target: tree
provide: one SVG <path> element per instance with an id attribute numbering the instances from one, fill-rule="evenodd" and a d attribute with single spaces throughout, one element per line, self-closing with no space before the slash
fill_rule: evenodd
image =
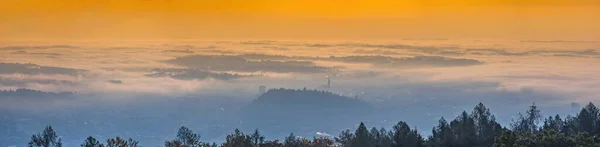
<path id="1" fill-rule="evenodd" d="M 495 117 L 495 116 L 491 114 L 490 110 L 487 108 L 481 103 L 479 103 L 474 109 L 471 115 L 475 123 L 476 142 L 476 146 L 483 147 L 487 147 L 492 146 L 495 137 L 501 134 L 502 129 L 500 124 L 496 122 Z"/>
<path id="2" fill-rule="evenodd" d="M 275 140 L 273 141 L 265 141 L 262 145 L 261 143 L 260 147 L 283 147 L 283 144 L 278 141 L 280 140 Z"/>
<path id="3" fill-rule="evenodd" d="M 600 138 L 597 136 L 591 136 L 587 133 L 584 132 L 580 133 L 576 134 L 578 135 L 572 136 L 575 141 L 575 143 L 577 147 L 600 147 Z"/>
<path id="4" fill-rule="evenodd" d="M 195 134 L 193 131 L 186 127 L 182 126 L 178 131 L 176 139 L 171 141 L 166 141 L 165 144 L 166 147 L 198 147 L 202 145 L 202 142 L 200 142 L 200 138 L 201 138 L 199 134 Z"/>
<path id="5" fill-rule="evenodd" d="M 251 138 L 253 142 L 254 146 L 259 146 L 257 145 L 263 144 L 265 137 L 259 133 L 261 132 L 258 131 L 258 129 L 255 129 L 254 133 L 251 136 Z"/>
<path id="6" fill-rule="evenodd" d="M 394 131 L 393 138 L 393 142 L 392 146 L 395 147 L 424 147 L 424 142 L 423 137 L 419 134 L 417 130 L 411 130 L 407 123 L 400 121 L 393 127 Z"/>
<path id="7" fill-rule="evenodd" d="M 250 135 L 246 135 L 238 129 L 235 129 L 234 133 L 229 135 L 227 135 L 225 143 L 221 146 L 226 147 L 253 147 L 253 143 Z"/>
<path id="8" fill-rule="evenodd" d="M 30 142 L 28 143 L 29 147 L 62 147 L 62 144 L 61 139 L 58 138 L 58 137 L 51 126 L 46 126 L 42 134 L 37 134 L 32 136 Z"/>
<path id="9" fill-rule="evenodd" d="M 81 147 L 104 147 L 104 145 L 102 144 L 97 140 L 91 136 L 89 136 L 85 141 L 82 145 L 81 143 Z"/>
<path id="10" fill-rule="evenodd" d="M 600 129 L 599 125 L 600 121 L 600 113 L 598 109 L 593 103 L 590 103 L 584 107 L 578 114 L 576 118 L 577 118 L 578 123 L 576 131 L 581 132 L 585 132 L 590 134 L 591 135 L 600 135 L 599 129 Z"/>
<path id="11" fill-rule="evenodd" d="M 512 127 L 514 131 L 521 132 L 531 132 L 533 133 L 537 131 L 538 127 L 537 128 L 537 124 L 542 118 L 541 113 L 539 109 L 537 109 L 537 107 L 534 102 L 527 111 L 525 115 L 519 113 L 519 118 L 515 121 L 513 122 Z"/>
<path id="12" fill-rule="evenodd" d="M 536 146 L 545 147 L 566 147 L 575 146 L 575 144 L 574 140 L 555 130 L 543 130 L 536 135 L 536 140 L 535 144 Z"/>
<path id="13" fill-rule="evenodd" d="M 107 144 L 106 147 L 139 147 L 139 142 L 134 140 L 131 138 L 130 138 L 127 140 L 125 140 L 117 136 L 116 138 L 112 138 L 107 140 Z"/>
<path id="14" fill-rule="evenodd" d="M 476 145 L 476 141 L 477 139 L 474 119 L 468 115 L 464 110 L 457 118 L 450 122 L 450 127 L 456 140 L 456 145 L 461 146 L 474 146 Z"/>
<path id="15" fill-rule="evenodd" d="M 370 132 L 370 134 L 372 137 L 374 144 L 375 147 L 388 147 L 392 145 L 393 143 L 391 132 L 386 131 L 384 128 L 382 128 L 378 130 L 377 128 L 373 127 Z"/>
<path id="16" fill-rule="evenodd" d="M 578 123 L 578 119 L 575 117 L 568 115 L 564 120 L 563 122 L 563 126 L 561 130 L 561 133 L 563 133 L 568 136 L 573 136 L 578 134 L 577 128 L 579 124 Z"/>
<path id="17" fill-rule="evenodd" d="M 562 120 L 558 114 L 553 117 L 549 117 L 544 120 L 544 123 L 542 127 L 542 130 L 553 130 L 559 132 L 563 132 L 563 129 L 565 125 L 564 121 Z"/>
<path id="18" fill-rule="evenodd" d="M 318 137 L 313 138 L 312 144 L 309 146 L 314 147 L 333 147 L 334 145 L 334 141 L 328 138 L 324 137 Z"/>
<path id="19" fill-rule="evenodd" d="M 493 147 L 515 147 L 518 145 L 516 144 L 517 138 L 518 136 L 512 131 L 508 130 L 504 130 L 499 136 L 495 138 L 494 142 Z"/>
<path id="20" fill-rule="evenodd" d="M 432 129 L 432 134 L 428 139 L 428 144 L 426 144 L 430 147 L 451 147 L 455 145 L 456 140 L 450 127 L 446 120 L 442 117 L 438 122 L 438 125 Z"/>
<path id="21" fill-rule="evenodd" d="M 284 143 L 284 147 L 300 147 L 301 142 L 300 141 L 292 132 L 290 135 L 285 138 Z"/>
<path id="22" fill-rule="evenodd" d="M 361 122 L 359 126 L 355 132 L 354 135 L 355 138 L 351 141 L 351 146 L 354 147 L 373 147 L 374 145 L 372 139 L 368 130 L 364 124 L 364 123 Z"/>
<path id="23" fill-rule="evenodd" d="M 353 133 L 351 133 L 349 129 L 345 129 L 347 130 L 343 130 L 338 137 L 334 138 L 336 139 L 334 140 L 340 144 L 345 147 L 349 147 L 352 146 L 351 144 L 355 137 Z"/>

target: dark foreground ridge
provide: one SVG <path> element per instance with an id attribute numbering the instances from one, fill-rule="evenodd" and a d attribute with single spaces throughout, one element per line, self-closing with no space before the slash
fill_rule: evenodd
<path id="1" fill-rule="evenodd" d="M 594 104 L 590 103 L 583 108 L 576 116 L 568 116 L 563 119 L 558 115 L 544 119 L 541 115 L 540 111 L 534 103 L 525 113 L 520 113 L 518 118 L 513 121 L 509 127 L 503 127 L 495 121 L 495 117 L 481 102 L 469 113 L 465 111 L 449 123 L 443 118 L 439 119 L 439 124 L 432 129 L 432 135 L 426 138 L 420 135 L 419 131 L 410 127 L 407 123 L 400 121 L 388 131 L 384 128 L 373 128 L 369 130 L 364 123 L 360 123 L 356 131 L 344 130 L 337 137 L 325 136 L 308 139 L 292 134 L 282 140 L 268 140 L 257 130 L 250 134 L 246 134 L 237 129 L 231 134 L 227 136 L 222 144 L 202 142 L 200 136 L 184 126 L 180 128 L 175 139 L 165 141 L 164 147 L 297 147 L 408 147 L 521 147 L 595 147 L 600 146 L 600 111 Z M 33 135 L 28 143 L 29 147 L 62 147 L 60 136 L 48 125 L 42 133 Z M 85 147 L 138 147 L 140 143 L 131 138 L 126 139 L 119 137 L 107 139 L 105 144 L 90 136 L 80 146 Z"/>

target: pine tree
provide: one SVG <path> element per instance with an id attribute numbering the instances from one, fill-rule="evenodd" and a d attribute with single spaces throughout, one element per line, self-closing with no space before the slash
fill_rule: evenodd
<path id="1" fill-rule="evenodd" d="M 475 129 L 477 137 L 476 142 L 476 146 L 483 147 L 489 147 L 493 144 L 494 138 L 500 134 L 502 130 L 501 125 L 495 121 L 495 116 L 491 114 L 490 110 L 487 108 L 481 103 L 479 103 L 474 109 L 471 115 L 471 116 L 475 122 Z"/>
<path id="2" fill-rule="evenodd" d="M 585 132 L 590 134 L 591 135 L 600 135 L 599 131 L 600 127 L 598 126 L 600 122 L 600 113 L 598 109 L 593 103 L 590 103 L 584 107 L 578 114 L 576 118 L 578 122 L 577 129 L 578 132 Z"/>
<path id="3" fill-rule="evenodd" d="M 134 140 L 131 138 L 127 139 L 129 140 L 124 140 L 124 139 L 117 136 L 116 138 L 109 139 L 108 138 L 106 147 L 139 147 L 139 142 Z"/>
<path id="4" fill-rule="evenodd" d="M 438 122 L 438 125 L 432 129 L 432 134 L 428 139 L 428 144 L 426 144 L 430 147 L 451 147 L 455 146 L 456 139 L 449 125 L 446 120 L 442 117 Z"/>
<path id="5" fill-rule="evenodd" d="M 258 145 L 263 143 L 265 138 L 263 135 L 261 135 L 259 131 L 257 130 L 259 129 L 255 129 L 254 133 L 251 136 L 254 146 L 258 146 Z"/>
<path id="6" fill-rule="evenodd" d="M 284 143 L 284 147 L 300 147 L 301 145 L 301 143 L 299 139 L 292 133 L 290 135 L 285 138 Z"/>
<path id="7" fill-rule="evenodd" d="M 411 130 L 407 123 L 400 121 L 402 122 L 398 122 L 393 128 L 394 129 L 393 140 L 393 147 L 424 147 L 424 142 L 423 137 L 419 134 L 417 130 Z"/>
<path id="8" fill-rule="evenodd" d="M 176 139 L 171 141 L 166 141 L 165 144 L 166 147 L 198 147 L 202 145 L 202 142 L 200 142 L 200 138 L 201 138 L 199 134 L 195 134 L 193 131 L 186 127 L 182 126 L 178 131 Z"/>
<path id="9" fill-rule="evenodd" d="M 467 146 L 471 147 L 476 145 L 477 136 L 476 135 L 476 130 L 473 118 L 468 115 L 464 110 L 459 117 L 458 117 L 450 123 L 450 126 L 453 133 L 456 137 L 457 145 L 460 146 Z"/>
<path id="10" fill-rule="evenodd" d="M 534 102 L 523 116 L 523 114 L 519 113 L 519 118 L 515 121 L 513 122 L 512 126 L 514 131 L 521 132 L 528 132 L 535 133 L 538 129 L 537 124 L 542 118 L 541 113 L 539 109 L 537 109 L 537 107 Z"/>
<path id="11" fill-rule="evenodd" d="M 548 118 L 544 120 L 544 123 L 542 127 L 542 130 L 553 130 L 559 132 L 563 132 L 563 129 L 565 125 L 564 121 L 562 120 L 558 114 L 553 117 L 548 117 Z"/>
<path id="12" fill-rule="evenodd" d="M 82 145 L 81 143 L 81 147 L 104 147 L 104 145 L 102 144 L 97 140 L 91 136 L 89 136 L 85 141 Z"/>
<path id="13" fill-rule="evenodd" d="M 246 135 L 238 129 L 235 129 L 234 133 L 227 136 L 226 139 L 225 143 L 221 146 L 226 147 L 253 147 L 253 143 L 250 135 Z"/>
<path id="14" fill-rule="evenodd" d="M 355 138 L 351 141 L 351 146 L 354 147 L 374 147 L 374 145 L 372 139 L 368 130 L 364 124 L 364 123 L 361 122 L 359 126 L 355 132 L 354 135 Z"/>
<path id="15" fill-rule="evenodd" d="M 351 130 L 347 129 L 345 130 L 343 130 L 338 137 L 335 138 L 335 141 L 339 143 L 341 145 L 345 147 L 350 147 L 352 146 L 352 142 L 355 138 L 354 134 L 349 131 Z"/>
<path id="16" fill-rule="evenodd" d="M 46 127 L 42 133 L 43 134 L 37 134 L 32 136 L 30 142 L 28 143 L 29 147 L 62 147 L 62 144 L 61 139 L 58 138 L 58 137 L 51 126 L 46 126 Z"/>

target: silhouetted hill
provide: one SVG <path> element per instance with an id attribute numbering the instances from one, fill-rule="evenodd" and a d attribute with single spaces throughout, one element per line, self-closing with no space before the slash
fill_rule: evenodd
<path id="1" fill-rule="evenodd" d="M 12 90 L 0 90 L 0 98 L 5 97 L 29 97 L 33 98 L 46 97 L 69 97 L 73 95 L 73 93 L 71 92 L 61 92 L 57 93 L 53 92 L 45 92 L 36 90 L 21 88 L 20 89 Z"/>
<path id="2" fill-rule="evenodd" d="M 260 96 L 249 105 L 241 109 L 240 116 L 243 126 L 250 126 L 262 128 L 267 132 L 281 133 L 284 134 L 292 132 L 307 133 L 314 133 L 317 131 L 327 131 L 336 132 L 347 127 L 353 127 L 353 122 L 361 120 L 371 113 L 372 107 L 367 103 L 356 98 L 351 98 L 338 95 L 330 92 L 315 90 L 306 90 L 282 89 L 272 89 Z M 317 124 L 322 124 L 322 122 L 329 122 L 329 125 L 314 125 Z"/>
<path id="3" fill-rule="evenodd" d="M 0 63 L 0 74 L 21 74 L 32 75 L 45 74 L 54 75 L 58 74 L 63 75 L 76 75 L 81 74 L 81 73 L 86 71 L 86 70 L 67 68 L 59 67 L 45 66 L 34 64 L 29 63 L 25 64 L 17 63 Z"/>

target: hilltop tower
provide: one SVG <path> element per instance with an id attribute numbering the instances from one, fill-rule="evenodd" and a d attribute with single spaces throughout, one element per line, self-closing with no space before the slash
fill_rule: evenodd
<path id="1" fill-rule="evenodd" d="M 327 82 L 327 87 L 328 89 L 331 88 L 331 76 L 326 76 L 328 77 Z"/>

